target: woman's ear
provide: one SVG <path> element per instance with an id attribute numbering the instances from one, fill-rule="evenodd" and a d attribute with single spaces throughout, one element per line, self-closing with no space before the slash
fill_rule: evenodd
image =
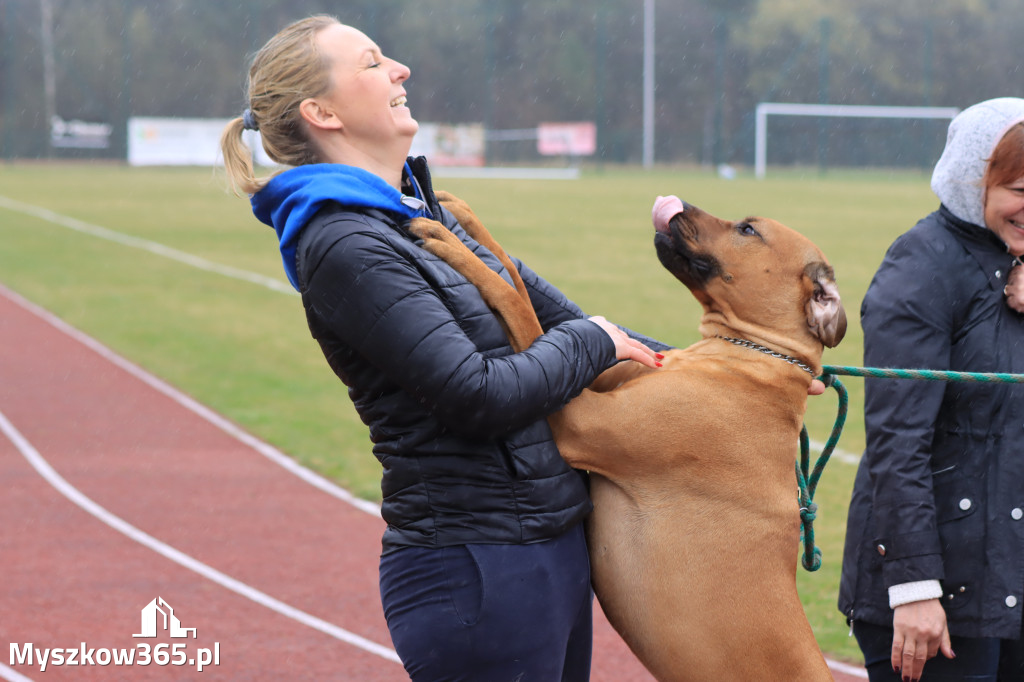
<path id="1" fill-rule="evenodd" d="M 340 130 L 343 126 L 341 121 L 335 113 L 324 106 L 320 101 L 315 98 L 307 98 L 300 103 L 299 108 L 300 115 L 306 123 L 314 128 L 324 130 Z"/>

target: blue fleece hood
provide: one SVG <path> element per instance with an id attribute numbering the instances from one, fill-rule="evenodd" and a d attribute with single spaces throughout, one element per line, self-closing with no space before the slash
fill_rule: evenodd
<path id="1" fill-rule="evenodd" d="M 295 259 L 299 234 L 309 221 L 325 203 L 332 201 L 351 209 L 378 209 L 397 214 L 408 219 L 419 216 L 430 216 L 426 209 L 406 205 L 403 201 L 405 195 L 378 176 L 360 168 L 339 164 L 309 164 L 289 169 L 272 178 L 265 187 L 250 198 L 254 215 L 262 222 L 274 228 L 278 237 L 285 272 L 293 288 L 299 290 Z M 404 170 L 407 177 L 413 177 L 407 162 Z M 416 186 L 417 198 L 422 199 Z"/>

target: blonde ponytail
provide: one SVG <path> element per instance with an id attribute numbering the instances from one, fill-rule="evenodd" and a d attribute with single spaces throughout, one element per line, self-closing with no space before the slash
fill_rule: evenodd
<path id="1" fill-rule="evenodd" d="M 244 125 L 242 117 L 238 117 L 229 122 L 221 135 L 220 142 L 224 165 L 230 187 L 235 194 L 253 194 L 260 190 L 267 182 L 267 178 L 259 179 L 255 177 L 252 151 L 242 138 L 244 130 Z"/>
<path id="2" fill-rule="evenodd" d="M 318 153 L 308 136 L 299 112 L 299 106 L 303 100 L 324 94 L 330 86 L 329 63 L 319 52 L 316 39 L 320 31 L 340 22 L 332 16 L 317 15 L 293 23 L 274 36 L 257 52 L 250 69 L 248 81 L 248 114 L 251 126 L 259 129 L 264 151 L 271 160 L 287 167 L 319 162 Z M 252 152 L 242 139 L 246 122 L 239 116 L 228 123 L 222 134 L 220 142 L 226 174 L 234 192 L 252 194 L 263 188 L 271 177 L 257 178 L 254 171 Z"/>

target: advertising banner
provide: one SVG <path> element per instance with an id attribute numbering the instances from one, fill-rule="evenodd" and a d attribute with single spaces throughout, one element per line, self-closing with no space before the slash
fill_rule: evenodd
<path id="1" fill-rule="evenodd" d="M 451 166 L 474 167 L 482 167 L 485 163 L 485 139 L 483 124 L 465 124 L 451 125 L 432 123 L 420 123 L 410 151 L 411 156 L 426 156 L 431 165 L 437 167 Z"/>
<path id="2" fill-rule="evenodd" d="M 219 144 L 220 135 L 230 119 L 173 118 L 169 117 L 131 117 L 128 123 L 128 163 L 134 166 L 159 165 L 181 165 L 214 166 L 222 163 Z M 275 165 L 263 151 L 258 132 L 246 131 L 242 136 L 248 146 L 254 150 L 256 164 L 263 166 Z"/>
<path id="3" fill-rule="evenodd" d="M 547 156 L 567 155 L 572 156 L 592 156 L 596 151 L 596 143 L 597 131 L 595 122 L 566 122 L 564 123 L 540 123 L 538 127 L 537 148 L 539 154 Z"/>

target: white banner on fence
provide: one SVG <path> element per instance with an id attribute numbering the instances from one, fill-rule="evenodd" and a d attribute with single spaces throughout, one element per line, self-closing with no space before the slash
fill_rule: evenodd
<path id="1" fill-rule="evenodd" d="M 595 121 L 576 122 L 540 123 L 538 127 L 537 147 L 539 154 L 549 156 L 563 155 L 576 156 L 592 156 L 596 151 L 596 144 L 597 130 Z"/>
<path id="2" fill-rule="evenodd" d="M 134 166 L 161 165 L 186 165 L 213 166 L 222 163 L 219 144 L 220 135 L 230 119 L 177 118 L 171 117 L 131 117 L 128 124 L 128 162 Z M 434 166 L 483 166 L 485 162 L 484 128 L 482 124 L 449 125 L 433 123 L 421 123 L 409 154 L 413 156 L 426 156 Z M 257 132 L 249 131 L 244 133 L 246 144 L 254 150 L 256 163 L 262 166 L 275 166 L 264 151 Z"/>
<path id="3" fill-rule="evenodd" d="M 485 165 L 485 143 L 484 126 L 480 124 L 464 124 L 450 125 L 434 123 L 420 123 L 410 151 L 410 156 L 426 156 L 432 166 L 439 167 L 449 166 L 480 167 Z"/>
<path id="4" fill-rule="evenodd" d="M 52 116 L 51 121 L 51 146 L 58 148 L 107 149 L 110 145 L 110 140 L 113 130 L 113 125 L 106 123 L 85 122 L 77 119 L 66 121 L 58 116 Z"/>
<path id="5" fill-rule="evenodd" d="M 222 163 L 219 144 L 220 135 L 230 119 L 215 119 L 156 117 L 131 117 L 128 123 L 128 162 L 134 166 L 159 165 L 184 165 L 213 166 Z M 247 131 L 244 135 L 245 142 L 255 153 L 255 160 L 259 165 L 270 166 L 274 165 L 266 155 L 259 140 L 258 132 Z"/>

